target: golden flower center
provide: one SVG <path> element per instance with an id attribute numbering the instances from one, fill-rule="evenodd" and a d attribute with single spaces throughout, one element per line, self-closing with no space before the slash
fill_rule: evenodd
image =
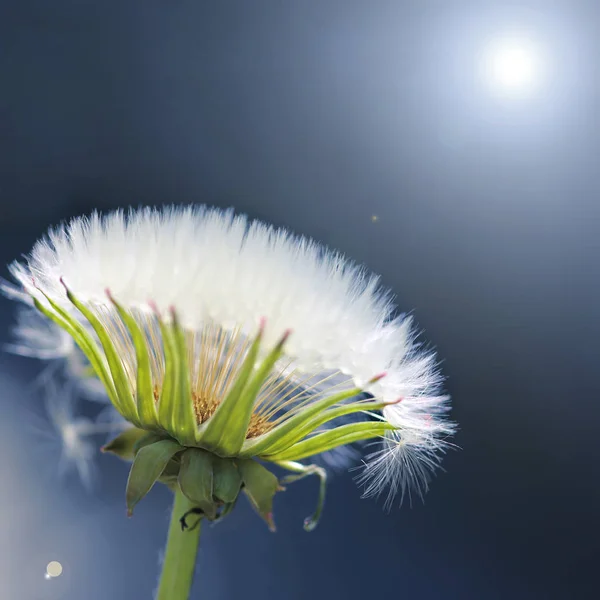
<path id="1" fill-rule="evenodd" d="M 220 400 L 213 397 L 195 392 L 192 392 L 192 398 L 194 411 L 197 423 L 199 425 L 209 420 L 220 404 Z M 252 438 L 263 434 L 271 430 L 276 424 L 268 419 L 264 414 L 252 413 L 247 433 L 247 438 Z M 155 402 L 158 404 L 160 398 L 161 390 L 159 386 L 155 385 L 153 392 Z"/>
<path id="2" fill-rule="evenodd" d="M 194 392 L 192 395 L 193 404 L 197 422 L 199 425 L 207 421 L 214 413 L 219 405 L 219 400 L 200 394 Z M 253 413 L 251 416 L 249 426 L 247 432 L 247 438 L 256 437 L 267 432 L 273 428 L 274 424 L 261 414 Z"/>

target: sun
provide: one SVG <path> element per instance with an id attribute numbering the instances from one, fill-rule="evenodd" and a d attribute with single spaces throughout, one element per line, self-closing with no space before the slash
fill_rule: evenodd
<path id="1" fill-rule="evenodd" d="M 541 82 L 543 66 L 539 47 L 532 39 L 521 36 L 512 35 L 500 37 L 490 42 L 484 52 L 482 64 L 484 77 L 492 90 L 504 96 L 520 96 L 529 95 L 538 88 Z"/>

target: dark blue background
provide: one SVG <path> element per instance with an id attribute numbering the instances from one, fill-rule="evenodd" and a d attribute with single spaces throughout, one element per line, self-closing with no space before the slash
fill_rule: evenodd
<path id="1" fill-rule="evenodd" d="M 396 294 L 400 309 L 411 311 L 442 359 L 462 451 L 450 453 L 426 500 L 385 514 L 377 502 L 362 499 L 349 474 L 331 481 L 324 519 L 313 534 L 303 533 L 301 519 L 314 508 L 316 481 L 301 481 L 276 500 L 277 535 L 272 535 L 244 502 L 222 525 L 203 530 L 195 599 L 311 599 L 391 597 L 418 599 L 594 599 L 599 555 L 599 500 L 598 261 L 600 254 L 598 71 L 600 13 L 596 2 L 293 1 L 108 0 L 5 0 L 0 7 L 0 263 L 5 264 L 27 251 L 48 226 L 75 214 L 127 205 L 204 202 L 238 210 L 324 241 L 377 271 Z M 0 597 L 10 600 L 150 599 L 168 521 L 169 493 L 156 488 L 128 521 L 125 516 L 124 492 L 127 470 L 118 460 L 100 455 L 98 489 L 89 496 L 73 478 L 61 484 L 54 475 L 57 456 L 40 452 L 29 426 L 33 414 L 41 414 L 41 394 L 29 385 L 39 370 L 36 362 L 3 354 L 0 359 L 0 526 Z M 486 95 L 471 70 L 481 40 L 516 24 L 540 33 L 554 53 L 552 83 L 536 98 L 516 104 L 497 102 Z M 14 306 L 2 299 L 0 338 L 8 341 Z M 49 560 L 60 560 L 65 572 L 48 582 L 42 577 Z"/>

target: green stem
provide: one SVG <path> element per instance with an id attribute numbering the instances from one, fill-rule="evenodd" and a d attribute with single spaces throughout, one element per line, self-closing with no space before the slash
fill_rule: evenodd
<path id="1" fill-rule="evenodd" d="M 193 579 L 200 534 L 200 522 L 196 524 L 193 517 L 190 518 L 191 527 L 182 532 L 180 521 L 181 517 L 194 506 L 183 494 L 178 488 L 175 496 L 163 566 L 156 600 L 188 600 Z"/>

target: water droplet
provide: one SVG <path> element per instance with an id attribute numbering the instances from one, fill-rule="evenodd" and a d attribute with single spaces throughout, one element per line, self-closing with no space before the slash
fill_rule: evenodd
<path id="1" fill-rule="evenodd" d="M 55 577 L 59 577 L 62 574 L 63 568 L 61 563 L 57 561 L 51 561 L 47 566 L 46 571 L 45 578 L 50 579 Z"/>

